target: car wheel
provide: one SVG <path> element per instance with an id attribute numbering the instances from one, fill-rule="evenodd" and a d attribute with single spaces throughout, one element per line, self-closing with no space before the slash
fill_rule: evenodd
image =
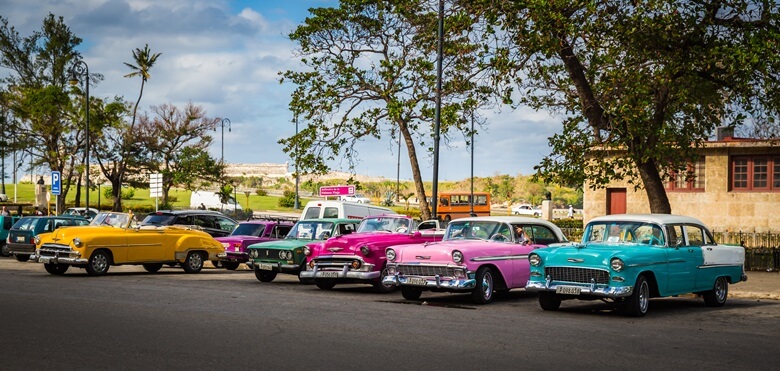
<path id="1" fill-rule="evenodd" d="M 26 262 L 29 260 L 30 256 L 29 254 L 24 254 L 18 255 L 20 254 L 14 254 L 15 259 L 20 262 Z"/>
<path id="2" fill-rule="evenodd" d="M 649 307 L 649 299 L 650 291 L 649 284 L 644 275 L 640 275 L 637 279 L 632 295 L 628 297 L 627 301 L 624 303 L 626 312 L 631 316 L 636 317 L 641 317 L 646 315 Z"/>
<path id="3" fill-rule="evenodd" d="M 382 278 L 388 274 L 385 268 L 381 272 L 380 276 L 377 280 L 372 283 L 375 291 L 379 293 L 388 293 L 393 292 L 397 290 L 397 286 L 394 284 L 387 284 L 383 283 Z"/>
<path id="4" fill-rule="evenodd" d="M 220 261 L 218 260 L 212 260 L 211 262 L 215 269 L 216 268 L 220 268 L 221 266 Z"/>
<path id="5" fill-rule="evenodd" d="M 325 290 L 329 290 L 336 286 L 336 281 L 332 279 L 315 279 L 314 282 L 316 286 L 320 289 Z"/>
<path id="6" fill-rule="evenodd" d="M 255 264 L 254 271 L 255 275 L 258 280 L 262 282 L 270 282 L 274 280 L 277 274 L 278 273 L 274 271 L 262 270 L 256 265 Z"/>
<path id="7" fill-rule="evenodd" d="M 197 273 L 201 271 L 205 260 L 201 252 L 189 252 L 184 263 L 181 265 L 186 273 Z"/>
<path id="8" fill-rule="evenodd" d="M 422 293 L 422 289 L 414 287 L 402 286 L 401 288 L 401 292 L 403 297 L 408 300 L 416 300 L 420 298 Z"/>
<path id="9" fill-rule="evenodd" d="M 161 263 L 154 263 L 150 264 L 142 264 L 143 268 L 148 272 L 151 273 L 155 273 L 157 272 L 162 268 L 163 264 Z"/>
<path id="10" fill-rule="evenodd" d="M 62 275 L 68 270 L 69 266 L 70 265 L 64 264 L 51 264 L 47 263 L 43 265 L 45 266 L 44 267 L 47 272 L 52 275 Z"/>
<path id="11" fill-rule="evenodd" d="M 555 311 L 559 309 L 561 302 L 561 298 L 554 293 L 548 292 L 540 292 L 538 298 L 540 306 L 543 310 L 550 311 Z"/>
<path id="12" fill-rule="evenodd" d="M 494 278 L 490 267 L 483 266 L 478 269 L 476 275 L 476 287 L 471 291 L 472 300 L 478 304 L 487 304 L 492 301 L 494 292 Z"/>
<path id="13" fill-rule="evenodd" d="M 725 277 L 718 277 L 715 281 L 713 289 L 704 293 L 703 297 L 705 304 L 710 307 L 719 307 L 724 305 L 727 299 L 728 293 L 728 282 Z"/>
<path id="14" fill-rule="evenodd" d="M 8 257 L 11 255 L 10 251 L 10 247 L 5 243 L 3 243 L 1 247 L 0 245 L 0 255 L 4 257 Z"/>
<path id="15" fill-rule="evenodd" d="M 223 262 L 221 263 L 224 268 L 228 270 L 236 270 L 238 267 L 240 263 L 236 262 Z"/>
<path id="16" fill-rule="evenodd" d="M 93 253 L 88 262 L 86 269 L 87 273 L 91 276 L 98 276 L 105 275 L 108 271 L 111 263 L 111 259 L 108 253 L 104 250 L 98 250 Z"/>

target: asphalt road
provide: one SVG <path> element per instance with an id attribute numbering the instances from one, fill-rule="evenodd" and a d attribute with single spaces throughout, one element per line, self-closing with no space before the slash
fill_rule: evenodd
<path id="1" fill-rule="evenodd" d="M 490 305 L 474 306 L 467 295 L 424 293 L 421 301 L 407 302 L 398 294 L 375 294 L 369 286 L 347 285 L 326 292 L 309 285 L 299 285 L 295 276 L 280 276 L 272 283 L 260 283 L 251 271 L 231 271 L 209 268 L 198 274 L 186 274 L 179 268 L 165 268 L 158 274 L 147 274 L 140 266 L 112 267 L 106 277 L 88 277 L 84 270 L 72 268 L 65 276 L 50 276 L 41 265 L 0 258 L 0 370 L 99 370 L 176 369 L 205 370 L 219 369 L 402 370 L 533 369 L 537 370 L 644 369 L 749 370 L 776 369 L 780 363 L 780 301 L 730 298 L 723 308 L 706 308 L 701 299 L 691 297 L 652 299 L 648 317 L 628 318 L 601 302 L 565 302 L 559 312 L 542 312 L 534 295 L 518 289 Z"/>

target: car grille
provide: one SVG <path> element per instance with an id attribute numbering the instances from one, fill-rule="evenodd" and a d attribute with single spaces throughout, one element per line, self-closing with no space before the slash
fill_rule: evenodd
<path id="1" fill-rule="evenodd" d="M 39 256 L 47 256 L 52 257 L 56 255 L 68 256 L 72 251 L 71 247 L 66 245 L 52 244 L 44 244 L 38 251 Z"/>
<path id="2" fill-rule="evenodd" d="M 273 249 L 256 249 L 258 254 L 256 259 L 279 259 L 279 251 L 281 250 Z"/>
<path id="3" fill-rule="evenodd" d="M 445 276 L 449 277 L 454 276 L 454 269 L 450 267 L 444 266 L 418 265 L 397 265 L 397 270 L 400 274 L 410 276 Z"/>
<path id="4" fill-rule="evenodd" d="M 609 273 L 605 270 L 583 268 L 563 267 L 545 267 L 545 277 L 551 277 L 552 281 L 561 281 L 566 282 L 590 284 L 593 278 L 597 284 L 609 284 Z"/>

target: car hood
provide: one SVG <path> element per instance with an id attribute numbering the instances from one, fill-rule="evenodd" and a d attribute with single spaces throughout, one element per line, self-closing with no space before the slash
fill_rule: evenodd
<path id="1" fill-rule="evenodd" d="M 489 243 L 482 241 L 446 241 L 448 242 L 430 243 L 422 243 L 393 246 L 389 247 L 396 251 L 396 259 L 394 262 L 400 264 L 444 264 L 454 263 L 452 260 L 452 250 L 467 251 Z"/>
<path id="2" fill-rule="evenodd" d="M 562 246 L 549 247 L 538 250 L 540 254 L 546 255 L 544 263 L 548 266 L 570 265 L 574 264 L 590 266 L 608 266 L 610 258 L 617 255 L 622 256 L 628 251 L 650 248 L 649 246 L 629 243 L 611 244 L 599 244 L 591 243 L 589 244 L 578 244 Z"/>
<path id="3" fill-rule="evenodd" d="M 383 249 L 387 246 L 414 243 L 423 243 L 437 239 L 441 239 L 441 236 L 427 235 L 415 236 L 411 234 L 401 233 L 379 232 L 365 232 L 333 237 L 320 244 L 309 244 L 316 249 L 316 254 L 355 254 L 362 245 L 369 245 L 374 248 Z"/>
<path id="4" fill-rule="evenodd" d="M 292 250 L 301 247 L 305 246 L 309 240 L 285 239 L 283 240 L 279 240 L 257 243 L 248 246 L 249 249 L 262 249 L 285 250 Z"/>

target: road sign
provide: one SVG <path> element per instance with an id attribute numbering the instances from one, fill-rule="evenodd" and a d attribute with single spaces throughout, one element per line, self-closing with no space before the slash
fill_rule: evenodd
<path id="1" fill-rule="evenodd" d="M 319 196 L 332 196 L 355 195 L 355 186 L 350 185 L 348 186 L 326 186 L 320 187 L 319 192 Z"/>
<path id="2" fill-rule="evenodd" d="M 162 195 L 163 176 L 159 173 L 150 174 L 150 197 L 161 197 Z"/>
<path id="3" fill-rule="evenodd" d="M 61 173 L 58 171 L 52 171 L 51 174 L 51 194 L 56 195 L 60 195 L 61 193 Z"/>

